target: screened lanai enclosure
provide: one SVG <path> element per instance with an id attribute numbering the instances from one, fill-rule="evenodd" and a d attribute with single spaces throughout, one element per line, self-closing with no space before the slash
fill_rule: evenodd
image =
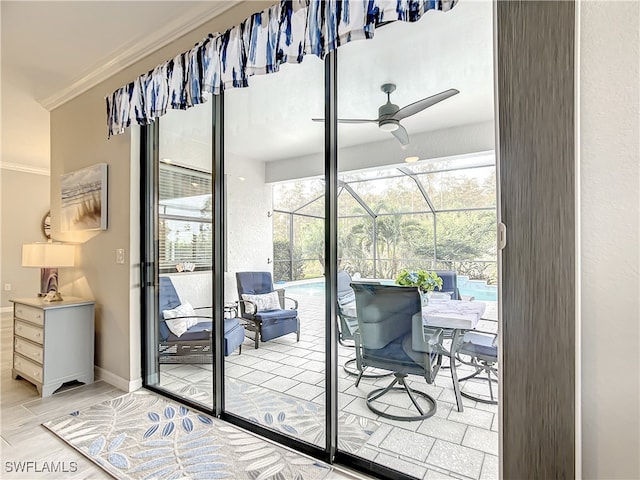
<path id="1" fill-rule="evenodd" d="M 373 366 L 359 379 L 356 328 L 350 340 L 340 326 L 337 290 L 339 279 L 348 273 L 354 284 L 380 284 L 380 298 L 392 291 L 403 302 L 408 292 L 392 284 L 402 269 L 440 271 L 457 275 L 458 298 L 480 302 L 485 315 L 475 318 L 478 330 L 497 332 L 497 316 L 496 171 L 493 89 L 492 2 L 462 2 L 449 12 L 432 12 L 419 22 L 391 23 L 376 30 L 374 38 L 341 46 L 338 53 L 324 60 L 308 55 L 300 65 L 281 65 L 278 74 L 252 76 L 249 88 L 231 88 L 186 111 L 170 110 L 148 128 L 145 198 L 146 265 L 155 265 L 146 297 L 145 385 L 279 442 L 322 458 L 336 451 L 336 460 L 388 478 L 430 478 L 437 474 L 476 479 L 498 477 L 498 385 L 466 381 L 458 392 L 450 370 L 412 369 L 405 383 L 419 392 L 421 408 L 433 403 L 432 415 L 417 415 L 406 422 L 394 420 L 414 407 L 408 394 L 384 396 L 373 411 L 366 401 L 374 390 L 388 386 L 393 371 Z M 456 89 L 457 93 L 406 116 L 394 131 L 372 120 L 386 101 L 403 108 Z M 180 335 L 166 327 L 189 306 L 197 320 Z M 393 323 L 394 340 L 408 338 L 412 317 Z M 421 299 L 414 287 L 405 312 L 421 313 Z M 335 120 L 335 139 L 328 141 L 326 117 Z M 473 367 L 460 365 L 459 378 L 473 374 Z M 417 57 L 414 45 L 431 45 Z M 370 119 L 361 125 L 338 119 Z M 458 393 L 476 396 L 480 400 L 459 397 Z M 415 338 L 425 338 L 418 324 Z"/>
<path id="2" fill-rule="evenodd" d="M 459 158 L 438 159 L 419 163 L 413 162 L 389 167 L 342 173 L 339 177 L 338 204 L 338 268 L 365 278 L 394 278 L 401 269 L 455 270 L 465 283 L 465 277 L 474 282 L 467 286 L 479 294 L 481 285 L 495 285 L 497 280 L 496 257 L 496 221 L 495 158 L 492 152 Z M 295 281 L 323 276 L 324 254 L 324 181 L 317 179 L 308 179 L 273 185 L 274 280 L 279 281 Z M 491 295 L 492 288 L 484 288 L 485 295 Z"/>

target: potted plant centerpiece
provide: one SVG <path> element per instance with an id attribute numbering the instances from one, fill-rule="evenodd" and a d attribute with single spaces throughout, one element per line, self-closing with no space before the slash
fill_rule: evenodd
<path id="1" fill-rule="evenodd" d="M 443 279 L 437 275 L 436 272 L 430 272 L 422 269 L 416 270 L 411 270 L 403 269 L 398 274 L 395 280 L 396 284 L 403 286 L 413 286 L 418 287 L 421 295 L 423 305 L 428 304 L 428 294 L 436 289 L 434 288 L 442 289 Z"/>

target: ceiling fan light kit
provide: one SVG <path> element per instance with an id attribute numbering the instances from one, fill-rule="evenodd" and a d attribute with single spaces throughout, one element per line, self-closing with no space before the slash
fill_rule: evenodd
<path id="1" fill-rule="evenodd" d="M 403 147 L 409 144 L 409 138 L 406 129 L 400 124 L 400 120 L 406 118 L 434 105 L 439 102 L 459 93 L 458 89 L 449 89 L 428 97 L 421 99 L 402 108 L 390 102 L 390 94 L 396 90 L 396 85 L 392 83 L 384 83 L 380 88 L 387 96 L 387 102 L 379 107 L 378 112 L 378 118 L 374 119 L 338 119 L 338 123 L 377 123 L 380 130 L 392 133 Z M 312 118 L 313 121 L 324 122 L 323 118 Z"/>
<path id="2" fill-rule="evenodd" d="M 387 121 L 381 121 L 379 124 L 379 128 L 384 131 L 389 132 L 391 132 L 396 130 L 400 127 L 399 126 L 398 122 L 395 122 L 391 120 Z"/>

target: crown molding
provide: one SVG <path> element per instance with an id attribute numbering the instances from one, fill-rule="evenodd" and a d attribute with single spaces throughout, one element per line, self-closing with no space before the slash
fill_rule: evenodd
<path id="1" fill-rule="evenodd" d="M 77 80 L 67 87 L 40 101 L 41 105 L 47 110 L 51 111 L 69 101 L 117 73 L 133 64 L 145 56 L 149 55 L 226 11 L 241 1 L 226 1 L 204 2 L 195 10 L 190 10 L 172 21 L 157 29 L 153 34 L 141 36 L 129 42 L 115 51 L 107 58 L 97 63 Z"/>
<path id="2" fill-rule="evenodd" d="M 50 170 L 47 168 L 37 167 L 14 163 L 10 162 L 0 161 L 0 169 L 10 170 L 22 172 L 26 173 L 50 176 Z"/>

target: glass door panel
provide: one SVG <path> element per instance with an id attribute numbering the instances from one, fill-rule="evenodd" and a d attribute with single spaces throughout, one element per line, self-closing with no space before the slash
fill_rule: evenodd
<path id="1" fill-rule="evenodd" d="M 389 124 L 365 123 L 338 123 L 339 156 L 338 303 L 340 326 L 338 444 L 341 451 L 419 479 L 446 476 L 474 478 L 498 478 L 498 407 L 491 400 L 488 383 L 471 379 L 458 382 L 464 394 L 459 412 L 448 358 L 438 359 L 413 339 L 413 322 L 417 317 L 418 339 L 428 339 L 429 330 L 421 330 L 421 315 L 426 311 L 417 288 L 393 287 L 401 271 L 440 271 L 443 279 L 457 278 L 456 298 L 477 299 L 486 311 L 477 327 L 497 332 L 496 285 L 496 209 L 493 83 L 493 7 L 490 1 L 460 2 L 450 12 L 429 12 L 420 21 L 410 24 L 398 22 L 377 29 L 373 40 L 348 44 L 338 50 L 338 119 L 375 119 L 381 106 L 398 109 L 452 88 L 458 93 Z M 453 330 L 433 332 L 438 343 L 450 350 Z M 472 374 L 475 368 L 460 362 L 455 369 L 459 378 Z M 491 383 L 492 393 L 497 398 L 497 383 Z M 395 381 L 394 390 L 384 392 Z"/>
<path id="2" fill-rule="evenodd" d="M 225 246 L 224 296 L 229 314 L 228 322 L 241 324 L 246 336 L 241 349 L 231 352 L 225 359 L 225 411 L 277 432 L 321 447 L 325 446 L 325 381 L 324 230 L 324 125 L 311 119 L 323 116 L 324 94 L 323 62 L 309 55 L 301 65 L 283 66 L 278 74 L 250 77 L 250 88 L 226 90 L 224 102 Z"/>
<path id="3" fill-rule="evenodd" d="M 151 163 L 149 170 L 155 172 L 157 194 L 147 207 L 153 212 L 154 234 L 155 282 L 158 286 L 152 311 L 158 312 L 148 322 L 157 322 L 157 338 L 149 339 L 149 350 L 153 352 L 157 374 L 149 384 L 209 408 L 213 407 L 212 304 L 213 256 L 212 139 L 212 101 L 184 111 L 170 111 L 158 121 L 158 161 Z"/>

